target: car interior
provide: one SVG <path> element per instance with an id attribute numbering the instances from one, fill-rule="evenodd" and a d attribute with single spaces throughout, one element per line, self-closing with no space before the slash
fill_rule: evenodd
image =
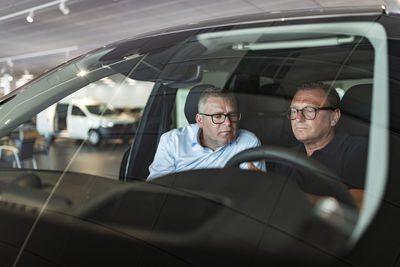
<path id="1" fill-rule="evenodd" d="M 249 51 L 238 60 L 237 67 L 230 73 L 228 78 L 206 83 L 208 79 L 204 76 L 200 83 L 183 88 L 173 88 L 163 84 L 155 84 L 153 92 L 149 99 L 143 114 L 142 122 L 133 147 L 133 154 L 126 153 L 121 165 L 120 180 L 145 180 L 148 175 L 148 169 L 143 167 L 151 164 L 157 146 L 145 147 L 139 144 L 157 144 L 160 137 L 163 133 L 171 129 L 184 126 L 178 124 L 178 117 L 185 117 L 186 123 L 195 123 L 194 117 L 197 112 L 197 102 L 202 90 L 210 85 L 220 87 L 225 91 L 233 93 L 237 99 L 239 111 L 241 112 L 240 128 L 246 129 L 254 133 L 260 140 L 263 145 L 273 145 L 283 147 L 292 147 L 298 144 L 291 131 L 290 121 L 286 118 L 286 113 L 297 86 L 304 82 L 317 81 L 323 78 L 323 82 L 333 85 L 343 96 L 341 106 L 342 116 L 336 131 L 345 131 L 354 135 L 360 135 L 368 137 L 369 128 L 373 70 L 372 72 L 373 59 L 370 54 L 371 47 L 367 44 L 358 44 L 357 50 L 351 45 L 323 48 L 300 49 L 272 53 L 277 55 L 270 55 L 271 51 L 258 51 L 256 56 L 253 51 Z M 187 96 L 184 104 L 177 102 L 179 91 L 185 91 Z M 345 63 L 341 61 L 348 53 L 352 58 Z M 129 156 L 129 167 L 125 169 L 127 157 Z M 215 63 L 212 59 L 208 62 L 212 68 Z M 211 76 L 212 69 L 203 75 Z M 304 77 L 297 80 L 300 72 Z M 316 67 L 322 71 L 316 72 Z M 215 74 L 218 78 L 222 75 Z"/>

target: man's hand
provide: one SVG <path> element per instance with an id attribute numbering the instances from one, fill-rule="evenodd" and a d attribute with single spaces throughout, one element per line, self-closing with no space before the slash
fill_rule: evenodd
<path id="1" fill-rule="evenodd" d="M 260 169 L 256 167 L 253 163 L 249 162 L 247 164 L 249 170 L 253 170 L 260 171 Z"/>
<path id="2" fill-rule="evenodd" d="M 362 189 L 350 189 L 349 191 L 350 193 L 353 197 L 355 201 L 359 211 L 361 211 L 362 207 L 363 200 L 364 196 L 364 190 Z"/>

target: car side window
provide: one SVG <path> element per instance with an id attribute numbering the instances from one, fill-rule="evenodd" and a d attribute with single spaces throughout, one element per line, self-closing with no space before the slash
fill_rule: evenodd
<path id="1" fill-rule="evenodd" d="M 72 110 L 71 114 L 75 116 L 86 116 L 80 108 L 74 105 L 72 108 Z"/>

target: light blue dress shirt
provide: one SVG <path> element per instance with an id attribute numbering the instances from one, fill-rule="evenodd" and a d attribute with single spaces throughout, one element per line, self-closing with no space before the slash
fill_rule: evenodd
<path id="1" fill-rule="evenodd" d="M 214 151 L 212 149 L 204 147 L 199 143 L 199 126 L 195 123 L 184 127 L 172 130 L 163 134 L 161 137 L 153 162 L 149 167 L 150 174 L 147 179 L 147 181 L 166 174 L 188 170 L 207 168 L 221 168 L 235 155 L 243 150 L 255 147 L 260 146 L 260 142 L 254 134 L 246 130 L 242 129 L 238 130 L 238 135 L 236 139 L 230 143 Z M 265 161 L 253 162 L 256 167 L 264 171 L 266 170 Z M 240 168 L 244 169 L 248 168 L 246 163 L 241 163 Z"/>

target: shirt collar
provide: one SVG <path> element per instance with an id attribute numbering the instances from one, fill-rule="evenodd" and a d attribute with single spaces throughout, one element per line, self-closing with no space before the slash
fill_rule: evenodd
<path id="1" fill-rule="evenodd" d="M 199 145 L 201 146 L 200 141 L 200 137 L 201 129 L 197 126 L 199 125 L 195 124 L 193 126 L 194 130 L 193 128 L 193 133 L 191 137 L 191 144 L 192 146 Z"/>

